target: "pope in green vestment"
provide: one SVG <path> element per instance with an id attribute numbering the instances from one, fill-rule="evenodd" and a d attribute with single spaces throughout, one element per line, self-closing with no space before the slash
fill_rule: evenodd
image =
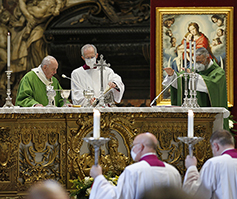
<path id="1" fill-rule="evenodd" d="M 197 101 L 200 107 L 223 107 L 227 109 L 228 110 L 227 92 L 226 81 L 225 71 L 216 63 L 214 59 L 212 60 L 211 61 L 209 57 L 208 58 L 204 58 L 203 65 L 205 68 L 204 70 L 199 70 L 197 73 L 201 76 L 203 80 L 205 85 L 204 84 L 203 88 L 206 87 L 207 91 L 205 92 L 200 91 L 197 87 L 197 92 Z M 184 94 L 184 78 L 183 77 L 177 79 L 177 89 L 172 86 L 171 87 L 171 104 L 174 105 L 181 106 L 183 102 Z M 224 118 L 224 124 L 223 128 L 227 130 L 229 130 L 229 125 L 228 118 Z M 198 85 L 196 86 L 200 88 L 203 86 Z M 179 76 L 182 72 L 180 73 L 175 73 Z M 198 58 L 198 53 L 199 51 L 197 49 L 197 57 Z M 197 66 L 199 64 L 198 60 L 197 58 Z M 202 55 L 204 54 L 200 55 L 201 56 L 206 57 Z"/>
<path id="2" fill-rule="evenodd" d="M 46 85 L 50 85 L 54 87 L 54 90 L 62 90 L 62 88 L 59 83 L 57 79 L 53 76 L 56 72 L 58 66 L 56 60 L 51 56 L 49 56 L 45 57 L 51 59 L 51 62 L 47 62 L 47 58 L 46 60 L 46 64 L 44 64 L 44 60 L 43 60 L 41 65 L 37 68 L 32 69 L 32 71 L 28 72 L 21 80 L 19 85 L 15 104 L 16 106 L 27 107 L 31 107 L 37 105 L 43 106 L 47 106 L 48 104 L 48 100 L 46 88 Z M 56 91 L 56 95 L 54 99 L 55 104 L 54 105 L 59 107 L 63 106 L 63 100 L 61 96 L 59 91 Z M 43 67 L 40 66 L 43 65 Z M 49 66 L 46 65 L 48 64 Z M 52 67 L 50 66 L 53 65 Z"/>

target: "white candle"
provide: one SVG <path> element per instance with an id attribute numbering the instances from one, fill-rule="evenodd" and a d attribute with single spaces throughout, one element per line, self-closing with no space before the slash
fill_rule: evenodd
<path id="1" fill-rule="evenodd" d="M 188 110 L 188 137 L 192 138 L 194 135 L 194 130 L 193 132 L 194 128 L 194 115 L 192 110 Z"/>
<path id="2" fill-rule="evenodd" d="M 7 70 L 10 71 L 10 32 L 8 32 L 7 39 L 7 68 L 8 66 Z"/>
<path id="3" fill-rule="evenodd" d="M 187 54 L 185 53 L 187 53 L 186 49 L 187 51 L 186 39 L 184 39 L 184 62 L 185 70 L 187 67 Z M 186 73 L 186 69 L 185 71 Z"/>
<path id="4" fill-rule="evenodd" d="M 192 41 L 190 39 L 189 43 L 190 55 L 190 67 L 189 67 L 192 72 Z"/>
<path id="5" fill-rule="evenodd" d="M 93 137 L 97 139 L 100 137 L 100 114 L 99 110 L 95 109 L 93 111 Z"/>
<path id="6" fill-rule="evenodd" d="M 196 63 L 196 41 L 194 41 L 194 71 L 195 73 Z"/>

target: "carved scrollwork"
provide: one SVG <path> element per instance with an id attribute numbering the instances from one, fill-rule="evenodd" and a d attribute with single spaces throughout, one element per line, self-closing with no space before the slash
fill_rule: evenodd
<path id="1" fill-rule="evenodd" d="M 130 1 L 123 1 L 119 0 L 115 1 L 109 0 L 97 0 L 99 1 L 84 3 L 84 2 L 79 5 L 81 5 L 80 9 L 83 10 L 88 9 L 87 13 L 83 12 L 76 20 L 71 22 L 70 25 L 74 26 L 78 24 L 82 24 L 89 23 L 95 25 L 112 25 L 131 24 L 135 24 L 140 23 L 149 19 L 150 17 L 150 7 L 149 2 L 144 0 Z"/>
<path id="2" fill-rule="evenodd" d="M 148 122 L 144 123 L 140 128 L 138 126 L 138 131 L 143 132 L 148 131 L 152 133 L 156 136 L 158 140 L 157 153 L 160 159 L 164 161 L 173 165 L 180 171 L 181 175 L 184 175 L 185 169 L 183 162 L 185 158 L 188 153 L 188 145 L 184 144 L 177 139 L 179 137 L 187 136 L 187 123 L 186 118 L 187 118 L 186 114 L 175 113 L 173 114 L 152 113 L 150 114 L 142 115 L 143 118 L 151 118 L 156 118 L 157 122 L 152 122 L 152 119 Z M 198 169 L 200 169 L 204 162 L 211 156 L 211 152 L 210 145 L 208 141 L 211 134 L 207 134 L 206 132 L 211 132 L 213 126 L 211 125 L 214 120 L 214 114 L 205 113 L 201 114 L 196 114 L 195 117 L 201 121 L 195 123 L 194 130 L 195 136 L 200 137 L 204 137 L 204 141 L 202 141 L 195 145 L 194 153 L 197 158 L 198 162 Z M 179 122 L 174 122 L 175 118 L 179 118 Z M 200 115 L 207 120 L 201 119 Z M 164 116 L 166 119 L 165 123 L 163 120 Z M 172 121 L 168 119 L 172 117 Z"/>
<path id="3" fill-rule="evenodd" d="M 105 113 L 101 113 L 101 137 L 109 137 L 111 140 L 106 144 L 104 149 L 100 149 L 100 153 L 99 162 L 103 167 L 103 172 L 111 171 L 118 175 L 122 172 L 127 165 L 131 163 L 130 155 L 130 150 L 129 146 L 132 142 L 133 135 L 133 125 L 134 121 L 131 115 L 121 114 Z M 76 122 L 79 126 L 78 130 L 74 128 L 70 129 L 69 143 L 70 149 L 68 156 L 69 157 L 68 162 L 70 166 L 69 172 L 71 177 L 75 174 L 81 178 L 89 175 L 89 171 L 91 167 L 94 163 L 94 150 L 92 146 L 85 143 L 88 153 L 82 153 L 83 141 L 82 137 L 87 137 L 91 135 L 93 128 L 93 117 L 88 115 L 87 115 Z M 118 150 L 122 148 L 126 153 L 126 155 Z"/>
<path id="4" fill-rule="evenodd" d="M 14 190 L 14 185 L 17 183 L 12 182 L 14 177 L 17 173 L 16 167 L 17 161 L 17 144 L 13 134 L 10 127 L 6 126 L 2 126 L 4 127 L 0 127 L 0 184 L 2 184 L 1 189 L 2 191 L 7 190 Z"/>
<path id="5" fill-rule="evenodd" d="M 10 138 L 9 133 L 10 129 L 5 127 L 1 127 L 0 130 L 0 164 L 2 167 L 6 167 L 10 158 L 11 152 L 12 152 L 11 149 L 12 147 L 10 143 Z"/>
<path id="6" fill-rule="evenodd" d="M 94 162 L 94 150 L 92 146 L 82 140 L 83 138 L 92 136 L 93 126 L 93 113 L 72 113 L 64 114 L 64 120 L 62 114 L 51 114 L 52 117 L 47 118 L 50 114 L 32 114 L 30 119 L 30 113 L 21 118 L 22 114 L 5 114 L 5 119 L 0 128 L 0 194 L 8 193 L 12 194 L 25 193 L 34 181 L 51 178 L 59 181 L 66 185 L 68 189 L 72 187 L 68 180 L 78 176 L 82 178 L 89 175 L 89 171 Z M 111 139 L 108 143 L 101 147 L 100 151 L 99 162 L 102 166 L 104 172 L 111 171 L 118 175 L 121 173 L 126 166 L 132 163 L 130 155 L 130 145 L 137 134 L 145 132 L 152 132 L 158 139 L 157 153 L 160 159 L 171 164 L 177 168 L 183 177 L 185 172 L 184 160 L 189 151 L 187 145 L 178 140 L 178 136 L 187 136 L 187 114 L 183 113 L 161 113 L 137 112 L 133 113 L 127 112 L 101 112 L 101 136 L 106 137 Z M 209 142 L 213 127 L 213 123 L 216 114 L 202 113 L 195 114 L 194 135 L 198 137 L 204 137 L 204 140 L 196 144 L 194 150 L 194 154 L 197 158 L 198 162 L 198 169 L 200 169 L 204 162 L 212 156 L 211 148 Z"/>
<path id="7" fill-rule="evenodd" d="M 65 178 L 66 174 L 65 170 L 66 164 L 63 160 L 65 159 L 66 147 L 65 149 L 66 135 L 65 127 L 64 123 L 57 123 L 48 123 L 34 124 L 36 123 L 26 124 L 27 123 L 19 124 L 16 128 L 18 133 L 22 135 L 19 147 L 19 165 L 18 188 L 20 190 L 27 190 L 30 185 L 34 182 L 40 180 L 51 179 L 55 179 L 61 181 L 65 183 Z M 28 139 L 25 138 L 28 136 Z"/>

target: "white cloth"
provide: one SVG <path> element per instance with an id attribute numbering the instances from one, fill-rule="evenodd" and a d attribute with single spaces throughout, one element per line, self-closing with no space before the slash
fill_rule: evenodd
<path id="1" fill-rule="evenodd" d="M 142 198 L 142 193 L 148 191 L 153 188 L 155 189 L 160 186 L 173 186 L 181 188 L 181 177 L 178 171 L 171 165 L 164 163 L 166 167 L 160 167 L 150 166 L 145 160 L 138 162 L 126 167 L 122 174 L 120 175 L 117 186 L 112 185 L 105 179 L 103 175 L 98 175 L 94 181 L 90 195 L 90 199 L 137 199 Z"/>
<path id="2" fill-rule="evenodd" d="M 222 155 L 214 157 L 208 160 L 203 166 L 199 174 L 195 165 L 188 168 L 187 172 L 186 172 L 183 184 L 183 189 L 187 192 L 196 196 L 203 199 L 237 199 L 237 159 L 232 157 L 227 154 Z"/>
<path id="3" fill-rule="evenodd" d="M 196 89 L 197 91 L 202 92 L 208 93 L 208 90 L 205 82 L 201 75 L 200 75 L 196 73 L 197 74 Z M 175 73 L 171 76 L 166 75 L 168 76 L 166 76 L 162 83 L 162 85 L 166 86 L 170 86 L 169 85 L 177 76 L 178 75 L 174 72 Z M 174 81 L 172 84 L 173 87 L 177 89 L 177 81 Z M 210 61 L 207 68 L 208 68 L 213 65 L 213 61 L 211 59 Z M 190 87 L 191 81 L 190 83 L 189 81 L 189 89 Z"/>
<path id="4" fill-rule="evenodd" d="M 35 72 L 35 73 L 43 83 L 47 86 L 51 85 L 53 82 L 51 78 L 50 82 L 46 77 L 41 67 L 41 66 L 40 64 L 37 68 L 33 68 L 32 71 Z"/>
<path id="5" fill-rule="evenodd" d="M 72 100 L 73 104 L 78 104 L 84 106 L 87 104 L 87 99 L 85 98 L 83 94 L 83 90 L 89 89 L 94 91 L 95 95 L 94 97 L 97 98 L 100 96 L 101 83 L 100 78 L 100 68 L 93 69 L 89 69 L 85 70 L 82 66 L 72 71 L 71 77 L 72 79 L 71 83 L 72 95 Z M 103 71 L 103 84 L 104 90 L 105 90 L 109 82 L 115 82 L 119 89 L 119 91 L 113 88 L 111 92 L 113 92 L 114 99 L 118 104 L 121 100 L 124 92 L 124 85 L 120 76 L 114 73 L 114 71 L 110 68 L 106 67 Z M 73 81 L 76 81 L 81 87 L 74 83 Z"/>

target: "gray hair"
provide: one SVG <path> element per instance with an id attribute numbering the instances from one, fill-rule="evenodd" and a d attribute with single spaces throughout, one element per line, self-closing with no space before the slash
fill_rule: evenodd
<path id="1" fill-rule="evenodd" d="M 229 131 L 222 129 L 218 129 L 220 130 L 217 130 L 212 134 L 210 139 L 210 143 L 213 144 L 213 142 L 217 142 L 222 146 L 226 146 L 230 145 L 234 146 L 234 139 L 232 135 Z"/>
<path id="2" fill-rule="evenodd" d="M 95 54 L 96 56 L 97 52 L 97 48 L 92 44 L 88 44 L 84 45 L 81 49 L 81 54 L 84 58 L 84 51 L 89 48 L 93 47 Z"/>
<path id="3" fill-rule="evenodd" d="M 50 65 L 52 60 L 57 60 L 52 56 L 49 55 L 47 56 L 42 60 L 41 65 L 41 69 L 44 65 L 49 66 Z"/>
<path id="4" fill-rule="evenodd" d="M 208 56 L 209 58 L 209 53 L 207 49 L 203 47 L 199 48 L 196 50 L 196 56 L 202 56 L 200 55 Z"/>

